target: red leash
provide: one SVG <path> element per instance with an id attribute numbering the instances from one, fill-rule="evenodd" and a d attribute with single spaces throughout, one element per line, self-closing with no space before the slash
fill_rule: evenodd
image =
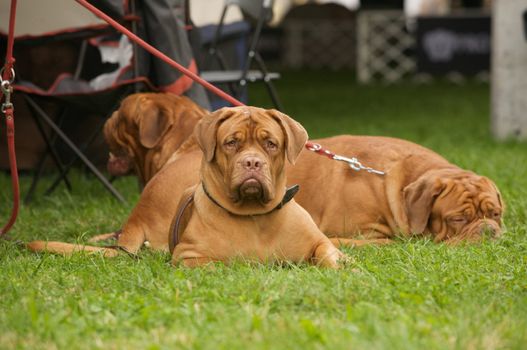
<path id="1" fill-rule="evenodd" d="M 13 195 L 13 206 L 10 218 L 7 224 L 0 230 L 0 237 L 7 233 L 16 221 L 19 209 L 19 186 L 17 166 L 16 160 L 15 145 L 14 108 L 11 102 L 12 84 L 15 77 L 15 73 L 13 66 L 15 60 L 13 56 L 14 33 L 15 25 L 16 8 L 17 0 L 12 0 L 11 2 L 9 30 L 8 37 L 5 64 L 1 71 L 0 75 L 2 95 L 6 98 L 1 107 L 1 112 L 5 115 L 6 121 L 6 132 L 9 156 Z"/>
<path id="2" fill-rule="evenodd" d="M 147 51 L 179 71 L 201 85 L 221 98 L 229 102 L 235 106 L 244 106 L 244 104 L 238 100 L 203 79 L 176 62 L 140 38 L 91 4 L 86 0 L 75 0 L 81 5 L 106 22 L 117 30 L 142 47 Z M 349 158 L 337 155 L 327 150 L 325 150 L 318 144 L 307 142 L 305 146 L 308 150 L 313 151 L 319 154 L 324 155 L 334 160 L 343 161 L 349 164 L 350 167 L 355 170 L 365 170 L 371 173 L 375 173 L 384 176 L 384 172 L 363 166 L 356 158 Z"/>
<path id="3" fill-rule="evenodd" d="M 139 45 L 144 49 L 153 55 L 171 66 L 201 85 L 221 98 L 229 102 L 235 106 L 243 106 L 243 103 L 206 81 L 194 73 L 190 71 L 140 38 L 136 35 L 91 4 L 85 0 L 76 0 L 78 3 L 103 20 L 120 32 Z"/>

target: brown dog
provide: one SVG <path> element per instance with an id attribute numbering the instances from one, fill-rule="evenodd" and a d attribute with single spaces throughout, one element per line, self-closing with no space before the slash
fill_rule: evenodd
<path id="1" fill-rule="evenodd" d="M 501 234 L 502 201 L 496 186 L 488 179 L 457 167 L 432 151 L 410 142 L 393 138 L 360 136 L 340 136 L 314 141 L 338 154 L 358 157 L 364 164 L 386 172 L 384 176 L 371 174 L 364 171 L 357 172 L 342 163 L 327 159 L 306 150 L 302 151 L 294 166 L 286 169 L 289 183 L 298 183 L 302 189 L 296 199 L 312 216 L 319 228 L 330 237 L 341 237 L 340 243 L 358 245 L 370 242 L 380 243 L 399 235 L 406 236 L 417 235 L 430 237 L 436 241 L 457 242 L 463 240 L 479 240 L 486 231 L 497 237 Z M 135 254 L 146 240 L 152 248 L 168 250 L 167 230 L 177 208 L 177 201 L 185 189 L 198 183 L 200 163 L 202 154 L 198 146 L 189 140 L 186 147 L 182 147 L 173 158 L 146 186 L 137 204 L 124 226 L 118 240 L 118 246 Z M 63 253 L 82 248 L 57 242 L 34 242 L 29 247 L 35 250 L 48 250 Z M 360 234 L 367 240 L 348 240 Z M 243 113 L 243 109 L 233 109 L 238 113 Z"/>
<path id="2" fill-rule="evenodd" d="M 110 155 L 107 167 L 110 174 L 116 176 L 126 175 L 134 170 L 138 177 L 142 187 L 164 166 L 173 154 L 192 133 L 197 122 L 209 112 L 199 106 L 186 97 L 172 94 L 140 93 L 131 95 L 123 100 L 120 107 L 106 122 L 104 126 L 104 135 L 110 150 Z"/>
<path id="3" fill-rule="evenodd" d="M 492 239 L 501 235 L 501 218 L 504 208 L 500 194 L 494 183 L 486 177 L 461 169 L 430 150 L 410 142 L 394 138 L 363 136 L 338 136 L 318 141 L 322 146 L 339 154 L 355 156 L 365 164 L 387 172 L 384 176 L 370 174 L 365 171 L 353 171 L 342 164 L 307 151 L 301 154 L 293 171 L 288 172 L 289 182 L 304 184 L 306 175 L 319 185 L 317 189 L 306 185 L 297 197 L 297 201 L 310 213 L 320 229 L 330 237 L 349 237 L 359 233 L 368 239 L 416 235 L 429 237 L 437 242 L 444 241 L 451 243 L 480 240 L 487 232 Z"/>
<path id="4" fill-rule="evenodd" d="M 181 214 L 173 222 L 177 236 L 172 236 L 173 263 L 181 261 L 188 266 L 197 266 L 213 261 L 228 261 L 236 257 L 260 261 L 309 261 L 328 267 L 336 268 L 342 254 L 317 227 L 307 212 L 292 199 L 296 189 L 286 190 L 285 162 L 293 163 L 307 141 L 307 134 L 302 126 L 287 116 L 276 111 L 270 112 L 261 109 L 233 108 L 221 110 L 203 119 L 196 127 L 196 137 L 204 155 L 201 165 L 199 185 L 194 186 L 183 195 L 178 210 Z M 191 205 L 187 205 L 188 191 L 193 192 Z"/>
<path id="5" fill-rule="evenodd" d="M 342 136 L 319 141 L 338 154 L 358 156 L 362 160 L 386 170 L 393 168 L 384 178 L 366 173 L 355 173 L 341 164 L 329 161 L 308 152 L 303 152 L 298 162 L 297 169 L 288 169 L 290 179 L 304 186 L 297 199 L 307 209 L 324 231 L 331 236 L 349 236 L 358 232 L 371 237 L 391 237 L 395 234 L 430 233 L 437 242 L 455 236 L 454 240 L 473 239 L 479 236 L 477 226 L 487 227 L 473 217 L 473 227 L 466 225 L 465 234 L 458 227 L 464 222 L 459 218 L 456 230 L 450 225 L 427 227 L 423 224 L 431 213 L 430 203 L 420 210 L 421 202 L 408 203 L 412 199 L 416 199 L 418 190 L 433 190 L 432 180 L 437 179 L 443 183 L 450 181 L 456 182 L 458 190 L 471 192 L 474 199 L 472 212 L 479 205 L 477 197 L 486 194 L 494 199 L 494 214 L 484 216 L 499 236 L 502 205 L 498 190 L 490 180 L 460 169 L 448 163 L 441 157 L 427 149 L 405 141 L 388 138 Z M 140 178 L 147 182 L 170 158 L 179 148 L 185 139 L 192 149 L 192 141 L 188 140 L 195 125 L 207 112 L 188 99 L 170 94 L 135 94 L 124 100 L 120 110 L 105 124 L 105 136 L 114 154 L 127 154 L 121 158 L 128 164 L 133 163 Z M 155 147 L 149 149 L 142 145 L 141 132 L 153 114 L 155 119 L 171 121 L 163 124 L 168 126 L 169 132 L 163 132 L 167 127 L 154 128 Z M 384 197 L 381 203 L 392 203 L 389 208 L 380 209 L 375 198 L 383 193 Z M 432 202 L 443 197 L 430 194 L 426 199 Z M 352 207 L 366 208 L 360 213 L 348 211 Z M 380 182 L 386 183 L 373 190 L 371 184 Z M 459 207 L 457 203 L 446 203 L 447 208 Z M 355 196 L 350 197 L 350 193 L 361 193 L 360 200 Z M 188 153 L 184 146 L 178 153 Z M 422 173 L 435 168 L 436 172 Z M 447 213 L 433 216 L 441 218 Z M 414 221 L 410 225 L 408 215 Z M 421 182 L 412 183 L 420 177 Z M 456 232 L 444 233 L 449 229 Z M 404 193 L 403 198 L 396 193 Z"/>

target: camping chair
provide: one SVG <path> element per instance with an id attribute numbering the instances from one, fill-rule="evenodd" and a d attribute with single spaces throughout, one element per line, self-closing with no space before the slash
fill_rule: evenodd
<path id="1" fill-rule="evenodd" d="M 273 4 L 273 0 L 225 0 L 225 4 L 212 41 L 208 49 L 209 58 L 204 61 L 204 68 L 200 74 L 202 78 L 213 84 L 225 84 L 229 87 L 229 92 L 238 98 L 243 95 L 246 88 L 247 83 L 260 81 L 264 82 L 274 105 L 277 109 L 282 110 L 282 106 L 272 81 L 276 79 L 280 78 L 280 74 L 275 72 L 269 72 L 261 56 L 256 49 L 258 44 L 263 26 L 271 20 L 273 13 L 272 8 Z M 250 20 L 254 25 L 253 32 L 248 44 L 248 49 L 244 58 L 241 69 L 233 70 L 227 67 L 226 61 L 218 48 L 224 27 L 224 23 L 227 12 L 231 6 L 238 6 L 245 18 Z M 211 59 L 214 59 L 219 66 L 220 70 L 207 70 L 207 66 Z M 254 60 L 257 69 L 251 69 Z"/>
<path id="2" fill-rule="evenodd" d="M 87 63 L 85 55 L 89 44 L 101 44 L 94 39 L 113 32 L 107 26 L 73 2 L 61 0 L 47 1 L 42 11 L 49 10 L 54 14 L 59 7 L 63 15 L 59 18 L 65 22 L 61 24 L 55 15 L 48 24 L 51 26 L 29 27 L 32 22 L 40 24 L 40 21 L 29 20 L 35 16 L 49 17 L 34 10 L 34 4 L 24 3 L 19 5 L 18 16 L 26 20 L 19 22 L 27 24 L 17 34 L 15 46 L 38 45 L 65 40 L 82 40 L 77 66 L 73 74 L 62 74 L 57 77 L 54 84 L 48 89 L 42 89 L 19 75 L 13 86 L 16 95 L 22 96 L 28 106 L 40 134 L 46 145 L 46 152 L 39 161 L 29 190 L 26 196 L 26 202 L 31 199 L 44 168 L 46 156 L 50 155 L 60 174 L 45 194 L 51 193 L 62 180 L 70 191 L 71 187 L 67 175 L 72 165 L 78 160 L 95 176 L 114 197 L 123 202 L 124 198 L 86 156 L 84 152 L 100 133 L 105 120 L 118 106 L 121 99 L 128 94 L 141 89 L 152 88 L 145 77 L 131 76 L 132 56 L 126 66 L 120 66 L 114 74 L 103 74 L 89 82 L 80 78 Z M 76 145 L 61 127 L 62 122 L 76 111 L 89 112 L 102 117 L 83 145 Z M 57 150 L 57 140 L 61 140 L 73 154 L 73 158 L 69 160 L 68 164 L 64 164 Z M 51 115 L 42 106 L 50 103 L 60 106 L 58 113 Z M 4 0 L 0 5 L 4 6 Z"/>

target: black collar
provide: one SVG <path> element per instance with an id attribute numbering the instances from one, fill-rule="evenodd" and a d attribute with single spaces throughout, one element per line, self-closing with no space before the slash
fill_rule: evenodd
<path id="1" fill-rule="evenodd" d="M 280 203 L 270 211 L 264 213 L 243 215 L 233 213 L 225 208 L 215 200 L 207 190 L 205 185 L 202 181 L 202 187 L 204 192 L 211 201 L 216 205 L 229 213 L 229 214 L 237 216 L 254 216 L 265 215 L 280 209 L 286 204 L 293 199 L 293 198 L 299 190 L 299 186 L 300 185 L 296 184 L 286 189 L 286 191 Z"/>

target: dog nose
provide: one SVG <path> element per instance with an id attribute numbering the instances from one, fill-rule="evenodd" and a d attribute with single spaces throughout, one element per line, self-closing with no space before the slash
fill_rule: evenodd
<path id="1" fill-rule="evenodd" d="M 480 227 L 480 233 L 482 237 L 492 238 L 496 238 L 500 236 L 502 230 L 498 227 L 489 223 L 483 223 Z"/>
<path id="2" fill-rule="evenodd" d="M 246 170 L 257 171 L 261 170 L 262 165 L 262 161 L 260 158 L 253 156 L 248 156 L 243 159 L 243 165 Z"/>

